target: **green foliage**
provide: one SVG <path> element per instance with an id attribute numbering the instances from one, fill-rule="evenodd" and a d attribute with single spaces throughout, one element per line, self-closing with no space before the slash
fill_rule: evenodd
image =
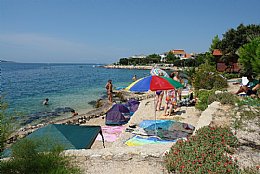
<path id="1" fill-rule="evenodd" d="M 122 65 L 128 65 L 128 59 L 126 58 L 122 58 L 119 60 L 119 64 Z"/>
<path id="2" fill-rule="evenodd" d="M 15 174 L 18 173 L 24 174 L 35 173 L 42 174 L 51 173 L 55 174 L 59 173 L 66 174 L 80 173 L 78 169 L 74 167 L 69 164 L 69 157 L 66 157 L 61 154 L 62 150 L 61 146 L 56 146 L 51 149 L 44 152 L 39 152 L 39 147 L 42 146 L 43 141 L 23 139 L 15 144 L 12 148 L 12 158 L 9 160 L 2 161 L 0 168 L 1 173 Z M 46 149 L 49 149 L 46 147 L 45 145 Z"/>
<path id="3" fill-rule="evenodd" d="M 215 101 L 217 101 L 221 103 L 222 104 L 227 104 L 234 105 L 238 102 L 238 98 L 234 95 L 228 92 L 226 92 L 215 94 L 215 90 L 198 90 L 200 91 L 196 91 L 196 96 L 198 97 L 198 101 L 195 106 L 197 110 L 198 109 L 204 111 L 208 106 L 209 105 Z"/>
<path id="4" fill-rule="evenodd" d="M 240 76 L 240 74 L 236 73 L 223 73 L 222 75 L 227 79 L 239 78 Z"/>
<path id="5" fill-rule="evenodd" d="M 172 63 L 178 58 L 171 52 L 173 51 L 169 51 L 167 55 L 166 56 L 166 62 L 168 63 Z"/>
<path id="6" fill-rule="evenodd" d="M 254 120 L 255 121 L 258 126 L 260 126 L 259 119 L 260 112 L 260 99 L 258 98 L 245 97 L 243 100 L 237 102 L 237 107 L 238 105 L 239 110 L 235 110 L 234 114 L 234 118 L 235 120 L 233 124 L 233 127 L 236 129 L 243 129 L 244 125 L 250 120 Z M 258 120 L 256 120 L 254 119 L 258 119 Z M 251 108 L 253 107 L 254 109 Z"/>
<path id="7" fill-rule="evenodd" d="M 208 99 L 210 95 L 213 95 L 215 91 L 213 90 L 201 90 L 196 92 L 196 96 L 198 97 L 198 100 L 195 106 L 197 110 L 198 109 L 204 111 L 208 106 L 210 104 Z"/>
<path id="8" fill-rule="evenodd" d="M 258 36 L 260 36 L 260 25 L 256 25 L 252 24 L 247 26 L 245 26 L 242 24 L 241 24 L 235 29 L 233 29 L 233 28 L 229 30 L 224 34 L 223 33 L 223 38 L 220 43 L 219 46 L 223 53 L 226 54 L 236 54 L 236 51 L 243 45 L 248 43 L 254 38 Z"/>
<path id="9" fill-rule="evenodd" d="M 160 63 L 161 58 L 160 55 L 156 54 L 150 54 L 152 55 L 148 55 L 146 58 L 146 59 L 148 62 L 149 63 Z"/>
<path id="10" fill-rule="evenodd" d="M 209 62 L 207 63 L 214 66 L 216 63 L 215 57 L 213 56 L 211 52 L 208 52 L 204 53 L 196 55 L 196 66 L 198 66 L 207 62 Z"/>
<path id="11" fill-rule="evenodd" d="M 228 92 L 225 92 L 217 94 L 214 93 L 210 95 L 208 99 L 208 103 L 213 103 L 211 102 L 217 101 L 221 103 L 222 104 L 226 104 L 235 105 L 236 102 L 238 102 L 238 98 L 234 95 Z"/>
<path id="12" fill-rule="evenodd" d="M 211 52 L 215 49 L 219 49 L 220 40 L 217 34 L 213 39 L 212 42 L 211 47 L 210 45 L 209 51 Z"/>
<path id="13" fill-rule="evenodd" d="M 188 68 L 184 70 L 184 75 L 185 73 L 188 77 L 188 83 L 191 84 L 192 82 L 193 77 L 194 79 L 194 75 L 196 71 L 195 67 L 192 67 Z"/>
<path id="14" fill-rule="evenodd" d="M 8 107 L 7 102 L 6 104 L 3 100 L 3 98 L 4 97 L 0 96 L 0 152 L 1 154 L 4 149 L 5 145 L 5 143 L 7 139 L 10 134 L 10 126 L 8 117 L 5 111 L 6 111 L 7 107 Z"/>
<path id="15" fill-rule="evenodd" d="M 246 74 L 260 74 L 260 37 L 259 37 L 257 38 L 256 38 L 249 43 L 246 44 L 239 48 L 238 52 L 239 54 L 239 62 L 242 66 L 243 73 Z"/>
<path id="16" fill-rule="evenodd" d="M 127 58 L 121 58 L 118 63 L 118 64 L 123 65 L 146 65 L 156 63 L 160 63 L 161 58 L 160 55 L 156 54 L 153 54 L 146 56 L 146 58 L 135 58 L 131 57 Z"/>
<path id="17" fill-rule="evenodd" d="M 196 90 L 201 89 L 205 89 L 209 90 L 214 89 L 222 89 L 227 87 L 228 86 L 227 83 L 226 79 L 225 79 L 216 71 L 215 67 L 209 64 L 208 61 L 206 63 L 199 66 L 194 76 L 193 83 L 193 85 Z"/>
<path id="18" fill-rule="evenodd" d="M 242 170 L 241 173 L 242 174 L 259 174 L 260 165 L 259 167 L 259 165 L 254 168 L 252 167 L 247 167 Z"/>
<path id="19" fill-rule="evenodd" d="M 260 106 L 260 98 L 244 97 L 246 98 L 242 98 L 244 99 L 240 101 L 238 103 L 239 106 L 245 105 L 252 106 Z"/>
<path id="20" fill-rule="evenodd" d="M 166 168 L 169 172 L 182 173 L 192 173 L 196 174 L 205 173 L 238 173 L 239 169 L 236 161 L 233 161 L 232 157 L 228 155 L 234 153 L 234 148 L 238 146 L 238 141 L 229 128 L 210 127 L 209 126 L 201 128 L 197 131 L 195 136 L 190 137 L 187 141 L 180 140 L 171 148 L 170 152 L 166 154 L 165 159 Z"/>

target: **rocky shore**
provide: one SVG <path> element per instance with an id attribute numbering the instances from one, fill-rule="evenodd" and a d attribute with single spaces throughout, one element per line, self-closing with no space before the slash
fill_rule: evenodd
<path id="1" fill-rule="evenodd" d="M 106 149 L 102 147 L 101 142 L 96 141 L 94 144 L 92 149 L 84 150 L 69 150 L 65 151 L 65 154 L 71 156 L 73 159 L 74 163 L 80 167 L 84 173 L 92 173 L 103 174 L 114 173 L 118 174 L 123 173 L 146 173 L 159 174 L 168 173 L 163 165 L 163 158 L 165 153 L 169 150 L 173 143 L 162 145 L 148 145 L 133 147 L 129 147 L 124 144 L 132 135 L 128 132 L 124 131 L 123 132 L 117 141 L 113 143 L 106 143 Z M 156 111 L 157 119 L 169 119 L 178 120 L 182 122 L 191 124 L 197 128 L 209 125 L 216 126 L 231 126 L 234 122 L 234 113 L 231 112 L 239 109 L 239 107 L 233 108 L 228 105 L 223 105 L 218 102 L 214 102 L 203 112 L 197 110 L 193 107 L 181 107 L 174 117 L 166 118 L 162 117 L 162 111 Z M 259 119 L 257 116 L 254 121 L 245 122 L 245 129 L 239 130 L 233 130 L 237 137 L 241 146 L 237 150 L 233 156 L 238 162 L 240 168 L 249 167 L 254 167 L 260 164 L 259 134 L 260 128 L 255 124 L 259 124 Z M 137 124 L 146 119 L 154 119 L 155 117 L 153 108 L 154 106 L 154 98 L 149 98 L 141 101 L 139 108 L 126 126 L 127 127 L 131 124 Z M 97 118 L 89 121 L 87 124 L 104 124 L 104 119 Z M 228 92 L 233 92 L 237 90 L 237 86 L 233 86 L 231 82 L 229 85 Z"/>
<path id="2" fill-rule="evenodd" d="M 27 124 L 18 130 L 12 133 L 8 140 L 7 141 L 7 145 L 8 147 L 14 143 L 18 140 L 26 136 L 36 130 L 49 124 L 72 124 L 81 125 L 85 124 L 91 120 L 91 119 L 100 118 L 104 118 L 106 112 L 112 107 L 113 103 L 109 103 L 106 99 L 99 99 L 93 104 L 95 105 L 95 109 L 91 110 L 86 113 L 71 117 L 62 119 L 58 119 L 58 117 L 53 121 L 46 121 L 42 123 L 38 124 L 34 124 L 30 122 L 32 124 Z M 132 98 L 137 100 L 141 100 L 149 98 L 154 97 L 154 93 L 132 93 L 121 90 L 120 91 L 116 90 L 115 90 L 113 95 L 114 103 L 119 103 L 124 102 Z"/>
<path id="3" fill-rule="evenodd" d="M 83 173 L 89 174 L 93 173 L 98 174 L 108 174 L 112 173 L 116 174 L 127 173 L 143 173 L 162 174 L 167 172 L 163 164 L 163 159 L 165 152 L 167 152 L 174 143 L 170 143 L 162 145 L 160 144 L 130 147 L 125 144 L 126 141 L 133 136 L 131 132 L 123 131 L 119 138 L 114 142 L 105 142 L 106 148 L 103 148 L 101 141 L 95 141 L 91 149 L 73 150 L 68 150 L 64 151 L 64 154 L 70 156 L 73 163 L 81 169 Z M 234 108 L 228 105 L 222 105 L 218 102 L 214 102 L 208 106 L 206 110 L 202 112 L 195 109 L 195 107 L 188 107 L 184 106 L 179 108 L 178 112 L 173 116 L 167 118 L 163 117 L 163 111 L 154 112 L 154 97 L 153 93 L 137 94 L 128 93 L 123 91 L 119 91 L 123 101 L 130 98 L 135 98 L 141 101 L 139 108 L 134 114 L 129 122 L 125 127 L 126 128 L 133 124 L 137 125 L 144 120 L 151 120 L 155 119 L 155 115 L 159 119 L 168 119 L 177 120 L 195 126 L 196 130 L 201 127 L 209 125 L 216 126 L 230 126 L 235 123 L 236 118 L 240 117 L 241 112 L 237 112 L 241 109 L 237 106 Z M 233 156 L 237 159 L 240 168 L 256 166 L 260 164 L 260 137 L 259 116 L 250 121 L 246 121 L 243 123 L 244 127 L 243 129 L 233 129 L 234 135 L 235 133 L 240 143 L 239 147 Z M 105 125 L 104 116 L 105 112 L 111 107 L 111 104 L 104 102 L 100 108 L 84 114 L 55 122 L 55 123 L 89 125 L 98 125 L 103 126 Z M 228 92 L 234 92 L 239 87 L 230 83 L 229 84 Z M 249 107 L 244 109 L 253 112 L 255 108 Z M 32 131 L 32 129 L 23 130 L 21 132 Z M 44 125 L 39 125 L 33 128 L 36 129 Z M 259 114 L 256 110 L 255 114 Z"/>

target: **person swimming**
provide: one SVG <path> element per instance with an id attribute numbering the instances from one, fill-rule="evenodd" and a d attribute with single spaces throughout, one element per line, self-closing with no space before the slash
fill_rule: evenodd
<path id="1" fill-rule="evenodd" d="M 42 104 L 44 105 L 48 105 L 49 99 L 47 97 L 43 102 Z"/>

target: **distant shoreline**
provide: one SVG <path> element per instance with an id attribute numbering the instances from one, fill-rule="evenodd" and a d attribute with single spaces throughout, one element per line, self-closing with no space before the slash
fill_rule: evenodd
<path id="1" fill-rule="evenodd" d="M 150 70 L 155 66 L 147 65 L 136 65 L 138 66 L 132 65 L 105 65 L 100 67 L 111 69 L 133 69 L 146 70 Z M 164 70 L 178 70 L 178 68 L 176 67 L 172 67 L 158 66 L 157 64 L 156 68 L 157 67 Z"/>

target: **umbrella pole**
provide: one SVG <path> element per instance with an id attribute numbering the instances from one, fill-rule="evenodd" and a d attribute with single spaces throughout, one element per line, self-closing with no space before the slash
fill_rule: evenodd
<path id="1" fill-rule="evenodd" d="M 157 108 L 156 103 L 156 99 L 155 101 L 156 95 L 154 98 L 154 108 L 155 122 L 155 135 L 157 138 L 157 124 L 156 121 L 157 123 L 156 119 L 157 121 L 156 112 L 156 106 Z"/>

